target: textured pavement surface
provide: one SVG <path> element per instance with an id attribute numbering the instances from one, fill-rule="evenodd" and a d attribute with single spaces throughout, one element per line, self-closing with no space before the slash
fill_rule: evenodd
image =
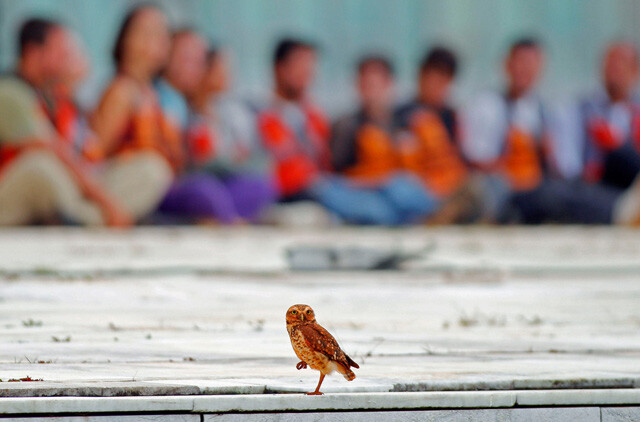
<path id="1" fill-rule="evenodd" d="M 86 395 L 90 396 L 289 392 L 311 391 L 317 382 L 317 371 L 295 369 L 296 361 L 285 330 L 284 315 L 290 304 L 307 303 L 315 309 L 318 321 L 333 333 L 347 353 L 362 365 L 355 381 L 349 383 L 335 374 L 325 380 L 324 392 L 355 392 L 640 387 L 640 232 L 606 228 L 555 227 L 523 228 L 451 228 L 294 230 L 265 228 L 144 228 L 129 232 L 71 229 L 0 230 L 0 396 Z M 421 255 L 393 271 L 289 271 L 284 249 L 303 245 L 326 247 L 364 246 Z M 7 382 L 25 377 L 44 380 L 36 382 Z"/>

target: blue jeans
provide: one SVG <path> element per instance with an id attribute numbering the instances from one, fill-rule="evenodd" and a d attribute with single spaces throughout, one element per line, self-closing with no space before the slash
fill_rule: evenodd
<path id="1" fill-rule="evenodd" d="M 382 184 L 370 188 L 360 187 L 344 177 L 336 176 L 327 176 L 320 179 L 308 190 L 309 196 L 342 219 L 349 223 L 356 224 L 395 226 L 417 222 L 435 212 L 439 206 L 439 200 L 425 188 L 419 180 L 411 175 L 402 173 L 398 173 Z"/>

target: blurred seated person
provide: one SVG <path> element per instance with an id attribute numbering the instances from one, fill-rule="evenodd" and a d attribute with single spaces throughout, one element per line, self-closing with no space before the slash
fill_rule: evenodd
<path id="1" fill-rule="evenodd" d="M 576 143 L 581 147 L 584 154 L 584 164 L 583 175 L 585 180 L 625 189 L 632 184 L 640 170 L 640 103 L 635 96 L 635 89 L 637 85 L 639 68 L 638 50 L 631 42 L 616 42 L 609 46 L 604 54 L 602 66 L 602 80 L 604 89 L 585 100 L 581 103 L 579 120 L 581 126 Z"/>
<path id="2" fill-rule="evenodd" d="M 227 56 L 222 50 L 210 49 L 207 55 L 205 72 L 194 95 L 190 96 L 191 113 L 187 141 L 188 155 L 191 168 L 215 177 L 220 180 L 227 196 L 241 218 L 246 221 L 258 221 L 264 209 L 276 201 L 276 190 L 266 154 L 257 137 L 255 117 L 246 104 L 225 97 L 231 83 Z"/>
<path id="3" fill-rule="evenodd" d="M 91 119 L 92 127 L 99 140 L 101 150 L 106 157 L 122 157 L 143 151 L 160 154 L 176 173 L 183 168 L 185 161 L 180 128 L 173 125 L 163 112 L 153 87 L 153 79 L 167 62 L 170 43 L 167 20 L 163 13 L 156 7 L 145 5 L 132 10 L 125 19 L 119 31 L 113 53 L 113 57 L 116 65 L 116 75 L 106 89 Z"/>
<path id="4" fill-rule="evenodd" d="M 215 160 L 222 157 L 212 124 L 217 123 L 213 105 L 209 104 L 218 93 L 227 88 L 219 85 L 218 75 L 221 71 L 217 61 L 208 57 L 206 41 L 194 30 L 182 29 L 173 34 L 168 62 L 160 78 L 156 79 L 155 86 L 163 112 L 172 125 L 178 128 L 182 138 L 181 148 L 184 152 L 185 163 L 177 178 L 159 207 L 160 216 L 170 218 L 177 222 L 210 222 L 230 224 L 257 220 L 264 206 L 271 202 L 273 190 L 265 180 L 248 174 L 242 177 L 228 173 L 221 175 L 210 167 Z M 227 138 L 225 142 L 236 142 Z"/>
<path id="5" fill-rule="evenodd" d="M 190 111 L 189 98 L 196 95 L 204 75 L 206 66 L 207 42 L 195 30 L 184 28 L 176 31 L 171 35 L 170 50 L 168 59 L 165 66 L 160 75 L 154 82 L 157 96 L 164 114 L 174 127 L 178 127 L 182 135 L 186 136 L 189 126 Z"/>
<path id="6" fill-rule="evenodd" d="M 440 45 L 430 49 L 420 63 L 417 78 L 417 94 L 414 99 L 396 109 L 394 116 L 394 136 L 401 168 L 419 178 L 427 192 L 438 201 L 438 212 L 430 219 L 431 223 L 443 224 L 485 221 L 487 212 L 480 197 L 483 187 L 470 174 L 459 150 L 459 130 L 456 111 L 449 105 L 450 95 L 458 68 L 457 56 L 450 50 Z"/>
<path id="7" fill-rule="evenodd" d="M 417 175 L 434 194 L 442 198 L 449 197 L 464 185 L 468 175 L 467 170 L 458 150 L 458 125 L 455 111 L 448 103 L 453 82 L 457 72 L 457 59 L 452 51 L 442 47 L 433 47 L 421 62 L 418 78 L 418 93 L 415 99 L 397 109 L 395 113 L 395 122 L 403 167 Z"/>
<path id="8" fill-rule="evenodd" d="M 67 223 L 97 225 L 128 226 L 135 220 L 143 217 L 155 207 L 168 183 L 169 172 L 161 160 L 148 156 L 137 156 L 127 163 L 107 163 L 100 168 L 92 167 L 75 152 L 68 132 L 58 133 L 62 115 L 56 105 L 60 88 L 69 82 L 70 67 L 74 62 L 74 38 L 66 28 L 57 22 L 35 18 L 25 22 L 20 29 L 18 46 L 19 58 L 15 76 L 0 78 L 0 205 L 0 224 L 5 225 L 40 223 Z"/>
<path id="9" fill-rule="evenodd" d="M 76 34 L 70 34 L 65 60 L 61 62 L 61 74 L 56 83 L 51 89 L 41 93 L 42 105 L 46 114 L 60 136 L 60 140 L 64 142 L 76 153 L 91 161 L 98 161 L 102 159 L 98 141 L 95 134 L 91 131 L 86 113 L 81 108 L 76 101 L 75 96 L 77 88 L 85 81 L 90 69 L 89 61 L 81 41 Z"/>
<path id="10" fill-rule="evenodd" d="M 330 145 L 333 169 L 337 172 L 357 180 L 382 181 L 399 171 L 401 164 L 393 137 L 394 70 L 391 62 L 383 56 L 371 55 L 362 58 L 357 65 L 357 79 L 356 84 L 360 103 L 357 111 L 340 118 L 333 125 Z"/>
<path id="11" fill-rule="evenodd" d="M 504 66 L 506 77 L 506 85 L 503 91 L 485 93 L 476 99 L 466 113 L 463 148 L 466 156 L 476 169 L 489 177 L 492 182 L 486 196 L 492 201 L 499 221 L 514 221 L 531 224 L 548 222 L 594 224 L 605 224 L 615 222 L 624 222 L 620 213 L 621 205 L 640 193 L 638 189 L 630 189 L 625 195 L 621 190 L 586 184 L 580 180 L 570 180 L 570 175 L 562 171 L 572 166 L 565 163 L 576 159 L 569 149 L 561 148 L 560 139 L 555 139 L 551 124 L 553 117 L 536 93 L 536 87 L 543 69 L 544 53 L 538 42 L 528 37 L 514 42 L 506 55 Z"/>
<path id="12" fill-rule="evenodd" d="M 397 186 L 394 179 L 382 184 L 371 184 L 369 180 L 352 180 L 343 176 L 331 174 L 332 169 L 329 145 L 330 127 L 324 114 L 309 98 L 308 91 L 313 81 L 317 58 L 314 46 L 304 41 L 293 39 L 284 39 L 276 46 L 273 63 L 275 87 L 271 102 L 260 111 L 258 118 L 259 135 L 273 162 L 276 183 L 281 200 L 286 201 L 309 199 L 316 201 L 347 223 L 395 225 L 419 221 L 433 214 L 436 204 L 418 183 Z"/>

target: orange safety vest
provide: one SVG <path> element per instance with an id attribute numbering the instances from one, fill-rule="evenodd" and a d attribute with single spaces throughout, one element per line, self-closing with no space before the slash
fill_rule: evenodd
<path id="1" fill-rule="evenodd" d="M 265 111 L 258 116 L 258 129 L 264 145 L 275 161 L 275 177 L 280 192 L 284 197 L 299 193 L 308 187 L 317 176 L 321 170 L 328 170 L 330 166 L 328 143 L 330 131 L 327 121 L 320 112 L 310 107 L 306 107 L 304 111 L 306 115 L 306 136 L 310 143 L 307 147 L 310 151 L 303 145 L 294 132 L 282 119 L 278 113 L 273 111 Z"/>
<path id="2" fill-rule="evenodd" d="M 400 167 L 400 159 L 389 135 L 386 131 L 373 124 L 367 123 L 362 126 L 356 133 L 356 151 L 357 163 L 345 171 L 346 176 L 356 179 L 377 180 L 385 178 Z"/>
<path id="3" fill-rule="evenodd" d="M 2 170 L 12 161 L 18 156 L 21 150 L 20 146 L 16 146 L 6 145 L 0 144 L 0 171 Z"/>
<path id="4" fill-rule="evenodd" d="M 411 138 L 408 143 L 401 140 L 403 167 L 420 177 L 424 184 L 437 195 L 443 197 L 450 195 L 460 188 L 466 179 L 468 174 L 467 168 L 452 141 L 447 130 L 440 117 L 432 111 L 421 110 L 415 113 L 410 119 Z"/>
<path id="5" fill-rule="evenodd" d="M 175 170 L 181 170 L 184 164 L 185 153 L 179 128 L 174 127 L 164 115 L 156 100 L 154 103 L 142 108 L 131 119 L 129 127 L 125 133 L 122 144 L 116 150 L 115 154 L 125 154 L 133 151 L 146 150 L 154 150 L 163 155 Z"/>
<path id="6" fill-rule="evenodd" d="M 534 137 L 527 133 L 515 127 L 511 127 L 507 133 L 504 153 L 501 158 L 499 164 L 508 181 L 512 189 L 518 191 L 524 191 L 536 188 L 543 181 L 543 171 L 542 156 L 543 152 L 540 147 L 536 145 L 536 141 Z"/>
<path id="7" fill-rule="evenodd" d="M 187 132 L 187 143 L 189 159 L 198 165 L 204 164 L 211 160 L 215 156 L 217 144 L 215 136 L 204 121 L 201 121 L 192 125 Z"/>

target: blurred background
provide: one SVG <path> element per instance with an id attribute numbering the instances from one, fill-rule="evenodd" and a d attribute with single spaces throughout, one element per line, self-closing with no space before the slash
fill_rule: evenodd
<path id="1" fill-rule="evenodd" d="M 234 55 L 235 92 L 243 96 L 265 96 L 271 84 L 270 60 L 274 44 L 282 35 L 298 35 L 317 42 L 321 49 L 320 69 L 315 89 L 317 101 L 334 117 L 349 108 L 355 100 L 352 83 L 354 61 L 364 52 L 377 51 L 390 54 L 397 66 L 401 99 L 409 96 L 414 83 L 416 64 L 430 45 L 438 43 L 449 45 L 460 54 L 462 67 L 455 94 L 456 101 L 462 102 L 480 89 L 497 86 L 501 75 L 500 60 L 510 42 L 523 34 L 537 36 L 543 41 L 548 53 L 548 63 L 541 90 L 549 99 L 560 100 L 592 90 L 597 82 L 598 60 L 605 45 L 613 40 L 624 38 L 639 42 L 640 2 L 631 0 L 480 0 L 405 0 L 383 1 L 357 0 L 170 0 L 154 2 L 164 7 L 174 27 L 194 26 L 214 43 L 229 49 Z M 0 68 L 10 70 L 15 58 L 15 36 L 17 28 L 26 17 L 33 15 L 49 16 L 61 20 L 77 30 L 88 47 L 93 67 L 91 76 L 80 91 L 80 102 L 92 107 L 112 73 L 110 54 L 117 29 L 128 10 L 141 2 L 127 0 L 0 0 Z"/>

